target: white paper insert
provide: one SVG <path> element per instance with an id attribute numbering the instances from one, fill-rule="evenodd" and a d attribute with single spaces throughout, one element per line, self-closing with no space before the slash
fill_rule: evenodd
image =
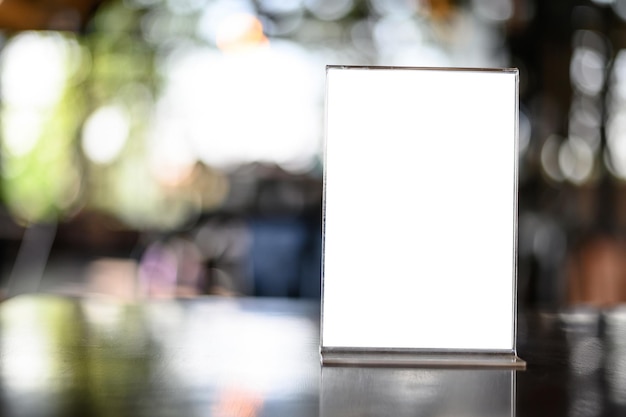
<path id="1" fill-rule="evenodd" d="M 325 172 L 325 208 L 322 346 L 352 348 L 403 348 L 469 350 L 514 350 L 515 318 L 515 270 L 517 87 L 517 70 L 376 69 L 351 67 L 329 67 L 327 71 L 327 108 Z"/>

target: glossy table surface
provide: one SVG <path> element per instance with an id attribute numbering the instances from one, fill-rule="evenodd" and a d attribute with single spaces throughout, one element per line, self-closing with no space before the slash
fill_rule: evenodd
<path id="1" fill-rule="evenodd" d="M 235 299 L 210 297 L 185 300 L 165 300 L 131 304 L 108 300 L 37 295 L 16 297 L 0 304 L 0 416 L 412 416 L 626 416 L 626 313 L 619 309 L 603 311 L 536 312 L 519 315 L 518 352 L 529 363 L 526 371 L 470 369 L 321 367 L 318 352 L 319 328 L 319 307 L 317 302 L 280 299 Z"/>

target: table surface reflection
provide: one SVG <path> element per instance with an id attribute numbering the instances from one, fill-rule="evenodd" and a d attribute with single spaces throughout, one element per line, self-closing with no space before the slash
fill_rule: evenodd
<path id="1" fill-rule="evenodd" d="M 584 310 L 522 314 L 519 321 L 519 353 L 528 363 L 527 371 L 459 369 L 320 367 L 318 351 L 319 329 L 319 303 L 284 299 L 234 299 L 210 297 L 186 300 L 166 300 L 132 304 L 100 299 L 84 299 L 40 295 L 19 297 L 0 303 L 0 415 L 7 416 L 436 416 L 626 416 L 626 311 L 618 309 L 609 311 Z"/>

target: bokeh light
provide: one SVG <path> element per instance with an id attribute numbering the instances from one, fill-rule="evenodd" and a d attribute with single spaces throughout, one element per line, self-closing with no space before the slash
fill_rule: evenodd
<path id="1" fill-rule="evenodd" d="M 105 106 L 98 109 L 88 117 L 83 128 L 82 143 L 83 150 L 88 158 L 93 162 L 101 164 L 111 163 L 119 154 L 126 143 L 130 129 L 128 117 L 123 109 L 118 106 Z"/>
<path id="2" fill-rule="evenodd" d="M 81 184 L 80 175 L 75 165 L 71 134 L 77 126 L 75 116 L 80 116 L 80 111 L 73 115 L 67 112 L 68 99 L 67 90 L 71 75 L 79 73 L 73 60 L 77 58 L 77 41 L 72 35 L 67 36 L 54 32 L 23 32 L 10 39 L 0 57 L 0 89 L 2 101 L 2 172 L 4 180 L 4 193 L 9 210 L 19 222 L 26 223 L 55 219 L 75 207 L 80 196 Z"/>
<path id="3" fill-rule="evenodd" d="M 592 148 L 583 140 L 575 136 L 571 136 L 561 144 L 558 153 L 558 162 L 560 170 L 567 179 L 576 184 L 582 184 L 589 180 L 593 170 L 593 164 L 594 156 Z"/>
<path id="4" fill-rule="evenodd" d="M 67 40 L 55 33 L 25 32 L 12 39 L 4 49 L 1 62 L 1 99 L 7 111 L 4 117 L 2 133 L 6 150 L 11 155 L 20 156 L 26 154 L 32 150 L 39 140 L 46 121 L 50 116 L 50 112 L 60 99 L 67 81 L 67 63 L 68 53 Z M 46 67 L 46 72 L 40 69 Z"/>
<path id="5" fill-rule="evenodd" d="M 570 75 L 573 83 L 577 89 L 584 93 L 591 95 L 597 95 L 600 91 L 603 85 L 604 79 L 604 71 L 605 65 L 604 58 L 599 51 L 585 46 L 575 48 L 573 56 L 570 71 Z"/>
<path id="6" fill-rule="evenodd" d="M 287 41 L 275 41 L 272 45 L 260 44 L 224 55 L 207 48 L 182 48 L 169 55 L 165 69 L 166 85 L 159 101 L 160 118 L 178 120 L 184 131 L 178 134 L 187 135 L 198 159 L 211 166 L 226 167 L 242 163 L 258 161 L 281 163 L 313 158 L 319 153 L 322 115 L 319 104 L 323 73 L 315 70 L 322 67 L 299 46 Z"/>
<path id="7" fill-rule="evenodd" d="M 560 168 L 559 159 L 559 152 L 563 139 L 557 135 L 552 135 L 546 139 L 541 150 L 541 164 L 543 171 L 548 177 L 550 179 L 556 181 L 562 181 L 564 178 Z"/>
<path id="8" fill-rule="evenodd" d="M 600 130 L 602 119 L 600 105 L 601 104 L 599 100 L 583 95 L 578 95 L 573 98 L 570 110 L 568 130 L 571 136 L 575 136 L 585 141 L 595 152 L 599 147 L 601 134 Z"/>
<path id="9" fill-rule="evenodd" d="M 608 149 L 610 161 L 610 167 L 618 177 L 626 179 L 626 113 L 616 113 L 608 122 L 607 129 Z"/>
<path id="10" fill-rule="evenodd" d="M 67 40 L 59 34 L 52 32 L 45 33 L 33 32 L 24 32 L 11 39 L 6 46 L 2 55 L 2 73 L 1 77 L 2 87 L 2 99 L 5 105 L 43 109 L 54 105 L 60 98 L 66 83 L 67 73 Z M 40 71 L 43 67 L 47 71 Z"/>

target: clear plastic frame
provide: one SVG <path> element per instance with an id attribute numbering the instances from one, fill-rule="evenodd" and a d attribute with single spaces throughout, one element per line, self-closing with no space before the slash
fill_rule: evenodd
<path id="1" fill-rule="evenodd" d="M 505 366 L 522 364 L 516 355 L 516 272 L 518 75 L 517 69 L 467 69 L 328 66 L 326 86 L 326 131 L 324 169 L 324 205 L 321 356 L 338 364 L 345 353 L 351 362 L 380 353 L 374 361 L 393 362 L 394 352 L 415 354 L 415 361 L 444 354 L 444 363 L 452 364 L 449 354 L 480 354 L 478 364 L 493 364 L 492 358 Z"/>

